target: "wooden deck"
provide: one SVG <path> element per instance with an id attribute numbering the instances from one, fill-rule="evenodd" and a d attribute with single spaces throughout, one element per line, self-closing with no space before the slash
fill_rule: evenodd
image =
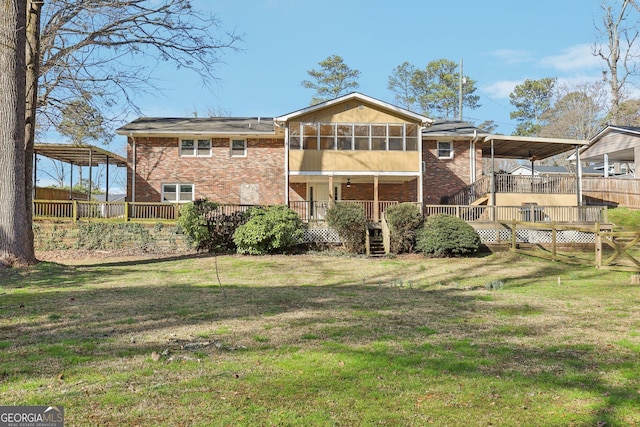
<path id="1" fill-rule="evenodd" d="M 72 221 L 97 220 L 120 222 L 133 221 L 147 222 L 152 221 L 176 221 L 179 215 L 180 204 L 168 203 L 112 202 L 86 201 L 34 200 L 33 220 L 68 220 Z M 606 207 L 602 206 L 481 206 L 458 205 L 424 205 L 423 210 L 424 215 L 449 214 L 470 222 L 522 221 L 570 223 L 607 223 Z M 290 202 L 290 206 L 305 223 L 314 222 L 323 222 L 330 202 Z M 369 221 L 375 221 L 374 201 L 342 201 L 336 203 L 346 203 L 361 204 Z M 221 205 L 219 209 L 224 213 L 230 213 L 249 210 L 250 205 Z M 388 207 L 399 203 L 394 201 L 380 201 L 378 208 L 381 216 Z"/>

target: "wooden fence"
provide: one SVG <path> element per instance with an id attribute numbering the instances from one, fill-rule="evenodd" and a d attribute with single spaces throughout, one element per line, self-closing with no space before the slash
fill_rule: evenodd
<path id="1" fill-rule="evenodd" d="M 604 178 L 600 177 L 583 177 L 582 182 L 582 192 L 587 202 L 616 205 L 620 205 L 632 208 L 640 208 L 640 179 L 613 178 L 613 177 Z"/>
<path id="2" fill-rule="evenodd" d="M 548 224 L 512 221 L 501 225 L 511 228 L 511 247 L 512 251 L 532 256 L 564 262 L 593 265 L 601 270 L 606 268 L 616 270 L 640 272 L 640 231 L 612 231 L 610 226 L 597 223 L 592 226 L 580 225 L 558 224 L 554 223 Z M 580 253 L 573 251 L 564 254 L 560 252 L 557 236 L 559 232 L 567 231 L 592 234 L 593 240 L 594 255 L 590 260 L 579 257 Z M 527 248 L 518 241 L 518 236 L 522 234 L 517 230 L 524 231 L 538 230 L 550 232 L 551 238 L 549 244 L 529 243 L 533 248 Z"/>

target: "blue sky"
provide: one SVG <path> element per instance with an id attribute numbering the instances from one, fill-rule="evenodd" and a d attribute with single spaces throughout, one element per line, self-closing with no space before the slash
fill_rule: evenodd
<path id="1" fill-rule="evenodd" d="M 422 69 L 432 60 L 445 58 L 458 63 L 462 58 L 464 73 L 476 81 L 481 107 L 475 110 L 464 109 L 463 119 L 479 124 L 485 120 L 493 120 L 498 126 L 496 133 L 511 134 L 517 124 L 508 117 L 512 109 L 508 96 L 515 86 L 528 78 L 558 77 L 560 83 L 574 84 L 601 78 L 602 64 L 590 51 L 597 38 L 594 22 L 601 23 L 601 0 L 399 0 L 393 1 L 359 0 L 192 0 L 194 8 L 215 14 L 224 28 L 242 34 L 241 52 L 228 51 L 216 70 L 219 80 L 211 87 L 204 87 L 196 74 L 187 70 L 177 70 L 169 64 L 159 64 L 153 76 L 164 93 L 154 96 L 143 96 L 137 101 L 143 116 L 165 117 L 204 116 L 210 109 L 234 116 L 256 116 L 269 117 L 285 114 L 307 106 L 314 92 L 299 85 L 301 81 L 309 78 L 307 71 L 319 68 L 319 62 L 331 55 L 340 55 L 348 66 L 361 72 L 358 91 L 378 99 L 393 103 L 394 95 L 387 88 L 388 79 L 394 68 L 406 61 Z M 125 138 L 118 135 L 107 149 L 124 155 Z M 139 116 L 134 112 L 125 112 L 128 121 Z M 42 175 L 40 185 L 47 185 L 46 177 Z"/>
<path id="2" fill-rule="evenodd" d="M 158 69 L 156 76 L 165 90 L 164 95 L 142 99 L 140 107 L 146 116 L 191 116 L 195 110 L 202 116 L 209 108 L 236 116 L 272 116 L 284 114 L 307 106 L 314 92 L 299 85 L 301 81 L 309 78 L 306 71 L 319 68 L 318 62 L 333 54 L 340 55 L 348 66 L 361 72 L 358 92 L 393 103 L 393 93 L 387 89 L 387 81 L 394 68 L 406 61 L 422 69 L 429 61 L 445 58 L 458 63 L 462 58 L 464 74 L 476 80 L 482 106 L 475 110 L 464 109 L 463 117 L 478 124 L 485 120 L 494 120 L 498 126 L 496 132 L 511 134 L 517 124 L 508 117 L 512 109 L 508 96 L 515 86 L 528 78 L 557 77 L 561 83 L 576 83 L 601 78 L 602 63 L 590 53 L 596 38 L 594 23 L 601 20 L 600 0 L 486 0 L 410 1 L 381 2 L 374 0 L 193 0 L 194 7 L 215 13 L 223 27 L 245 34 L 241 52 L 228 52 L 217 70 L 219 81 L 211 88 L 203 87 L 193 74 L 168 67 Z"/>

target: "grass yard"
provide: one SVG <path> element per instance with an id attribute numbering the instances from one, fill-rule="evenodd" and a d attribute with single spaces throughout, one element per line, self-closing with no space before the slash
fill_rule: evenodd
<path id="1" fill-rule="evenodd" d="M 45 262 L 27 269 L 0 269 L 0 393 L 3 405 L 63 405 L 67 426 L 199 426 L 274 425 L 367 426 L 371 425 L 422 426 L 624 426 L 640 424 L 640 286 L 630 284 L 630 273 L 615 272 L 500 253 L 468 259 L 427 259 L 417 256 L 377 259 L 316 254 L 286 257 L 198 256 L 175 259 L 115 260 L 103 259 Z"/>

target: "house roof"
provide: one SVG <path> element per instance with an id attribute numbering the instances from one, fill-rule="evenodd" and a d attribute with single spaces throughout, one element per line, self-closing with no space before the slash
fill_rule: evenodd
<path id="1" fill-rule="evenodd" d="M 542 159 L 566 152 L 577 147 L 586 146 L 589 142 L 585 140 L 578 140 L 555 138 L 527 137 L 520 136 L 490 135 L 485 137 L 482 143 L 482 151 L 483 157 L 491 158 L 492 146 L 493 145 L 494 158 L 528 159 L 532 157 L 536 160 Z"/>
<path id="2" fill-rule="evenodd" d="M 120 135 L 152 134 L 165 135 L 191 134 L 195 135 L 202 134 L 212 135 L 219 134 L 223 135 L 232 134 L 242 134 L 253 135 L 260 134 L 271 135 L 275 134 L 275 126 L 273 118 L 251 117 L 221 117 L 199 118 L 161 118 L 141 117 L 117 129 L 116 133 Z"/>
<path id="3" fill-rule="evenodd" d="M 430 127 L 424 128 L 422 132 L 423 136 L 444 137 L 485 137 L 489 135 L 485 130 L 477 127 L 467 122 L 461 121 L 435 121 Z"/>
<path id="4" fill-rule="evenodd" d="M 126 167 L 127 163 L 126 159 L 116 154 L 100 148 L 90 145 L 58 144 L 52 144 L 38 143 L 34 145 L 34 153 L 67 163 L 79 166 L 95 166 L 108 163 L 121 167 Z"/>
<path id="5" fill-rule="evenodd" d="M 292 112 L 275 118 L 276 123 L 284 123 L 298 116 L 304 115 L 347 101 L 354 101 L 365 102 L 376 106 L 381 109 L 396 113 L 420 122 L 424 125 L 428 125 L 434 121 L 427 117 L 388 103 L 365 95 L 358 92 L 352 92 L 352 93 L 298 110 Z"/>
<path id="6" fill-rule="evenodd" d="M 616 126 L 607 126 L 592 138 L 588 146 L 581 150 L 581 160 L 596 160 L 603 159 L 606 153 L 610 162 L 634 162 L 635 156 L 635 147 L 640 145 L 640 127 Z M 575 161 L 575 156 L 571 156 L 569 159 Z"/>

